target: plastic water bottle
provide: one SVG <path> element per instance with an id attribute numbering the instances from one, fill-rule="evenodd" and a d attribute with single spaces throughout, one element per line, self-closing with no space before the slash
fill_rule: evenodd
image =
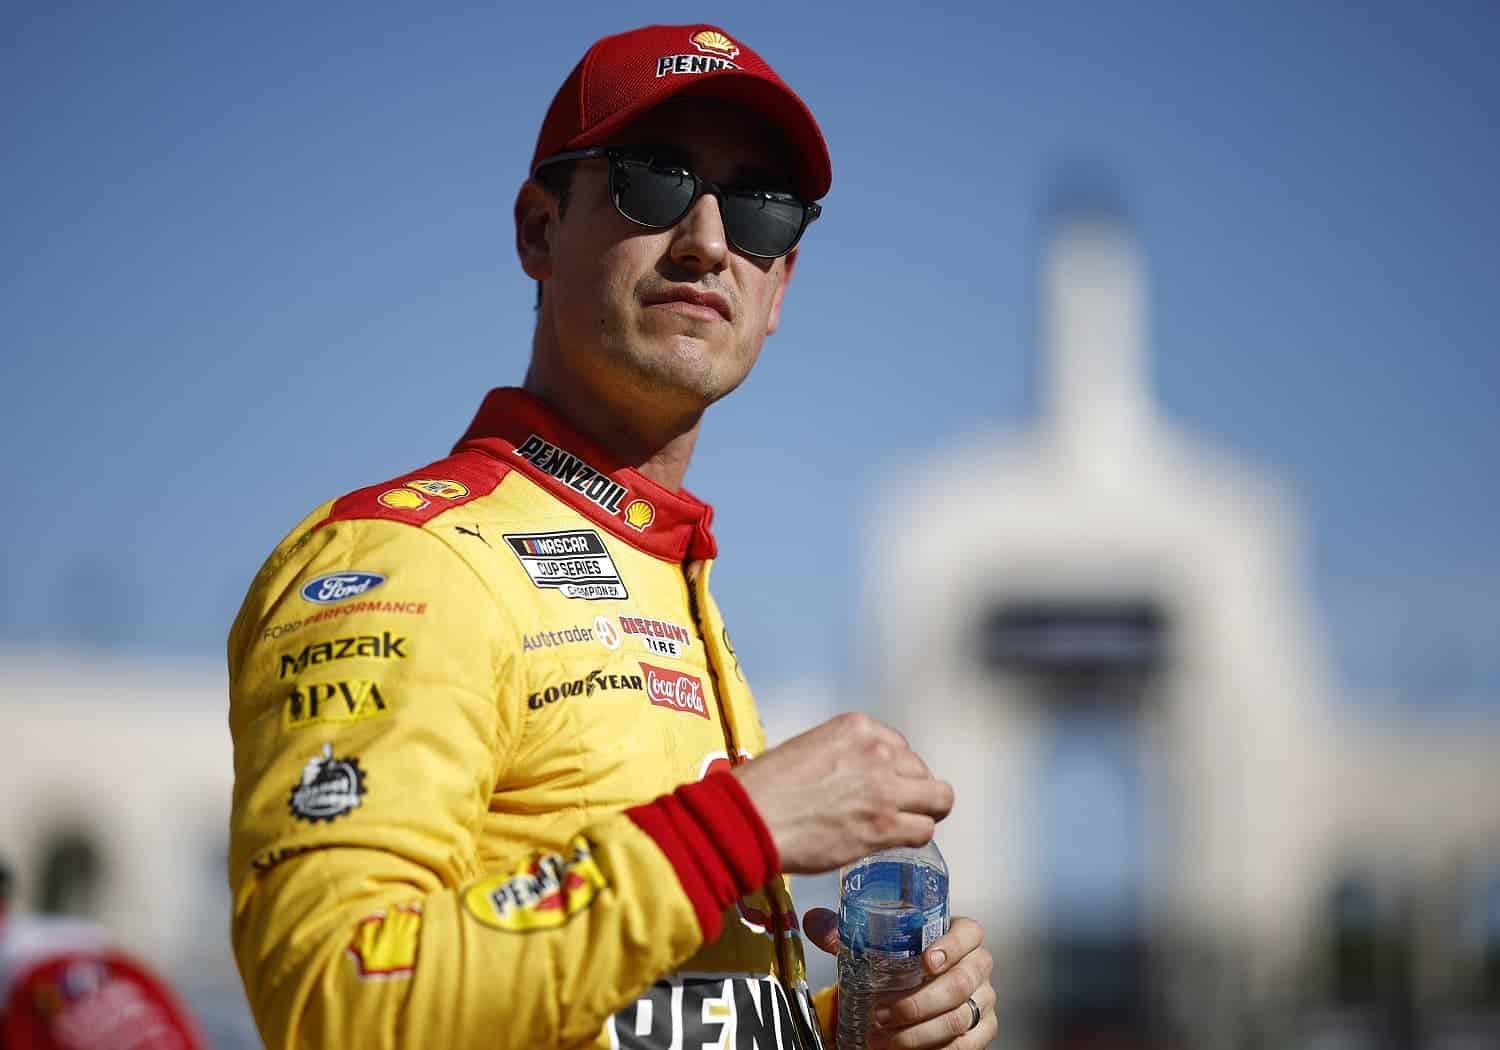
<path id="1" fill-rule="evenodd" d="M 921 953 L 945 933 L 948 925 L 948 868 L 934 841 L 919 849 L 894 848 L 868 856 L 841 869 L 839 924 L 840 939 L 837 1050 L 864 1050 L 867 1032 L 874 1026 L 871 1016 L 880 993 L 912 989 L 924 982 Z"/>

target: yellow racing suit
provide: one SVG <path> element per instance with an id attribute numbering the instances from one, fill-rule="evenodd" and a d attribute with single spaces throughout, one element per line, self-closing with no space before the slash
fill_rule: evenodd
<path id="1" fill-rule="evenodd" d="M 770 834 L 729 768 L 766 747 L 754 703 L 708 585 L 715 550 L 709 506 L 622 467 L 525 391 L 501 388 L 487 395 L 473 425 L 448 458 L 320 506 L 275 549 L 255 579 L 228 642 L 235 771 L 230 860 L 235 955 L 263 1038 L 269 1047 L 626 1048 L 813 1048 L 826 1041 L 830 1002 L 807 994 L 798 924 Z"/>

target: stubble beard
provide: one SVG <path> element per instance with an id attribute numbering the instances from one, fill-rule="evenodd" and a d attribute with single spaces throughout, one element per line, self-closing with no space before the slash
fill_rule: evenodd
<path id="1" fill-rule="evenodd" d="M 664 338 L 660 335 L 643 336 L 639 341 L 618 347 L 616 361 L 630 371 L 633 385 L 641 396 L 701 411 L 737 388 L 748 374 L 751 362 L 745 360 L 746 352 L 735 340 L 726 346 L 714 346 L 684 334 L 674 333 Z"/>

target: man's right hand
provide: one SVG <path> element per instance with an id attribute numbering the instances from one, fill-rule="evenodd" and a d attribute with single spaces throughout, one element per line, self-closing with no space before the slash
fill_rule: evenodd
<path id="1" fill-rule="evenodd" d="M 733 769 L 770 831 L 780 856 L 782 871 L 791 874 L 823 873 L 883 848 L 925 845 L 933 836 L 935 824 L 949 813 L 955 800 L 951 785 L 933 778 L 926 765 L 898 731 L 862 713 L 843 713 Z"/>

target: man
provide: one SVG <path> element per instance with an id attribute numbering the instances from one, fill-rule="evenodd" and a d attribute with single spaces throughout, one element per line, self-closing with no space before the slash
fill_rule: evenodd
<path id="1" fill-rule="evenodd" d="M 742 382 L 777 323 L 799 243 L 831 181 L 826 145 L 806 106 L 744 42 L 705 25 L 645 28 L 597 41 L 565 82 L 549 110 L 515 207 L 517 248 L 524 271 L 539 283 L 538 316 L 525 388 L 491 391 L 451 457 L 318 507 L 273 553 L 254 583 L 229 641 L 236 775 L 231 860 L 236 958 L 269 1046 L 698 1047 L 830 1047 L 831 994 L 811 1004 L 785 873 L 825 872 L 882 847 L 926 843 L 953 798 L 895 731 L 861 715 L 844 715 L 770 751 L 708 582 L 715 552 L 710 509 L 681 487 L 704 409 Z M 981 1047 L 995 1034 L 989 958 L 974 922 L 959 918 L 926 957 L 934 979 L 890 1005 L 891 1045 Z M 838 935 L 827 911 L 808 914 L 808 934 L 833 951 Z"/>

